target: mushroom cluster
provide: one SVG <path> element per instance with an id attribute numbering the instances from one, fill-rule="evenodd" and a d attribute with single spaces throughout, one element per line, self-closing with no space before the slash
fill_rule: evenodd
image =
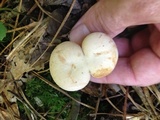
<path id="1" fill-rule="evenodd" d="M 81 46 L 75 43 L 70 41 L 64 42 L 58 45 L 53 51 L 51 55 L 49 64 L 50 70 L 51 75 L 56 84 L 63 89 L 69 91 L 76 91 L 81 89 L 85 87 L 89 82 L 91 76 L 98 78 L 104 77 L 112 72 L 117 62 L 118 57 L 118 53 L 116 45 L 112 38 L 111 38 L 105 34 L 100 32 L 96 32 L 88 35 L 83 41 Z"/>

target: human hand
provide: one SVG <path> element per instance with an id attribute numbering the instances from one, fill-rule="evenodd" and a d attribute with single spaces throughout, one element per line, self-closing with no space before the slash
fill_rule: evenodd
<path id="1" fill-rule="evenodd" d="M 112 83 L 116 84 L 127 85 L 146 86 L 158 83 L 160 82 L 160 74 L 159 76 L 160 70 L 160 23 L 160 18 L 159 14 L 160 8 L 160 1 L 156 0 L 152 1 L 152 0 L 145 1 L 137 0 L 127 1 L 129 0 L 101 0 L 94 5 L 94 6 L 90 8 L 87 12 L 76 24 L 71 31 L 70 36 L 70 40 L 80 44 L 85 36 L 93 32 L 99 31 L 107 34 L 114 39 L 118 49 L 119 53 L 119 59 L 117 64 L 115 68 L 112 73 L 107 76 L 99 79 L 91 77 L 91 81 L 99 83 L 105 83 L 109 84 Z M 114 38 L 114 37 L 120 33 L 129 26 L 140 25 L 143 24 L 150 24 L 148 28 L 134 35 L 130 41 L 126 38 Z"/>

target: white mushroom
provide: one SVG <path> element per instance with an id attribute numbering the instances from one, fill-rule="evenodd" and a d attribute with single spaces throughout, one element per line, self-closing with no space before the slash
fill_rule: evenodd
<path id="1" fill-rule="evenodd" d="M 112 72 L 117 62 L 118 57 L 118 53 L 116 45 L 112 38 L 111 38 L 105 34 L 100 32 L 96 32 L 88 35 L 83 41 L 82 45 L 82 49 L 84 53 L 91 75 L 96 78 L 100 78 L 105 76 Z"/>
<path id="2" fill-rule="evenodd" d="M 51 76 L 52 76 L 55 83 L 63 89 L 69 91 L 74 91 L 79 90 L 85 87 L 88 83 L 90 79 L 90 74 L 94 77 L 99 78 L 103 77 L 111 73 L 115 66 L 117 62 L 118 56 L 118 52 L 115 44 L 113 40 L 105 34 L 100 32 L 96 32 L 89 35 L 83 40 L 82 44 L 82 48 L 77 44 L 73 42 L 64 42 L 58 45 L 53 51 L 50 58 L 50 64 L 49 62 Z"/>
<path id="3" fill-rule="evenodd" d="M 88 68 L 87 66 L 86 68 L 86 62 L 81 48 L 78 44 L 71 42 L 64 42 L 60 44 L 53 50 L 53 51 L 50 58 L 50 72 L 52 77 L 56 84 L 65 90 L 70 91 L 74 91 L 79 90 L 85 87 L 88 83 L 90 79 L 90 74 Z"/>

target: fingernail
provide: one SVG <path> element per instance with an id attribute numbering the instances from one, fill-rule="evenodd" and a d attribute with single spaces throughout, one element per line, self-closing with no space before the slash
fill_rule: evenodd
<path id="1" fill-rule="evenodd" d="M 81 43 L 83 40 L 90 32 L 87 27 L 83 24 L 81 24 L 77 26 L 71 30 L 69 37 L 70 41 L 77 42 L 75 43 L 81 44 Z"/>

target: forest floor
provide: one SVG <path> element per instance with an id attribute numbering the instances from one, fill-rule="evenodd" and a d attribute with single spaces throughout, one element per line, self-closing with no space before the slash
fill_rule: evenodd
<path id="1" fill-rule="evenodd" d="M 50 75 L 48 60 L 52 51 L 60 42 L 68 41 L 68 35 L 71 29 L 78 20 L 96 1 L 94 0 L 70 0 L 1 0 L 0 3 L 0 104 L 0 120 L 124 120 L 160 120 L 160 84 L 144 87 L 126 86 L 116 85 L 98 84 L 90 82 L 84 89 L 74 92 L 68 92 L 61 89 L 55 84 Z M 145 26 L 135 26 L 137 27 L 128 28 L 118 36 L 130 37 L 136 32 L 145 28 Z"/>

